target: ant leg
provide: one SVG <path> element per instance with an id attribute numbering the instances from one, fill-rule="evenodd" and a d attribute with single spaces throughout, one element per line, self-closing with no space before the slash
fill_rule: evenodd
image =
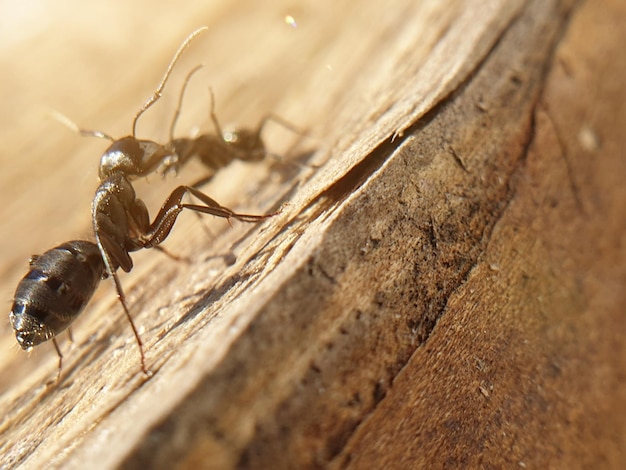
<path id="1" fill-rule="evenodd" d="M 213 172 L 209 174 L 192 183 L 190 186 L 197 189 L 203 186 L 213 179 L 214 175 L 215 177 L 215 172 Z"/>
<path id="2" fill-rule="evenodd" d="M 178 262 L 183 262 L 190 263 L 191 259 L 187 257 L 182 257 L 172 253 L 170 251 L 159 245 L 153 247 L 171 259 Z"/>
<path id="3" fill-rule="evenodd" d="M 114 283 L 117 294 L 117 296 L 123 307 L 124 312 L 130 324 L 137 343 L 140 355 L 140 362 L 142 371 L 147 377 L 151 377 L 152 373 L 146 368 L 143 342 L 136 327 L 128 309 L 124 292 L 122 288 L 121 283 L 114 267 L 110 254 L 104 246 L 99 233 L 96 230 L 95 235 L 96 241 L 101 253 L 106 269 L 106 273 L 110 276 Z"/>
<path id="4" fill-rule="evenodd" d="M 258 125 L 256 129 L 256 134 L 259 136 L 263 129 L 268 122 L 273 122 L 278 124 L 287 129 L 295 134 L 305 137 L 308 137 L 307 133 L 301 129 L 289 122 L 285 119 L 275 114 L 271 113 L 263 116 Z"/>
<path id="5" fill-rule="evenodd" d="M 213 239 L 215 236 L 208 226 L 205 222 L 200 213 L 194 211 L 193 213 L 198 219 L 206 235 L 209 239 Z M 201 178 L 190 185 L 192 187 L 197 189 L 203 186 L 210 181 L 213 177 L 215 173 L 211 173 L 206 176 Z"/>
<path id="6" fill-rule="evenodd" d="M 62 368 L 63 355 L 55 337 L 53 337 L 52 340 L 54 346 L 58 356 L 58 368 L 56 377 L 54 381 L 53 382 L 49 382 L 48 385 L 55 384 L 59 382 L 61 374 Z"/>
<path id="7" fill-rule="evenodd" d="M 69 340 L 70 351 L 74 351 L 73 350 L 75 346 L 73 335 L 73 333 L 71 325 L 67 328 L 68 341 Z"/>
<path id="8" fill-rule="evenodd" d="M 300 137 L 294 143 L 286 153 L 291 153 L 295 147 L 297 147 L 302 138 L 312 139 L 312 138 L 307 132 L 296 126 L 295 126 L 280 116 L 273 114 L 268 114 L 263 117 L 255 131 L 257 136 L 259 136 L 268 122 L 273 122 L 285 128 Z M 266 152 L 266 156 L 277 162 L 287 164 L 300 169 L 316 169 L 322 167 L 319 164 L 303 163 L 291 160 L 285 159 L 284 156 L 270 152 Z"/>
<path id="9" fill-rule="evenodd" d="M 276 212 L 264 215 L 253 215 L 236 213 L 230 209 L 220 205 L 219 203 L 197 189 L 193 187 L 185 186 L 186 190 L 191 194 L 207 205 L 205 206 L 201 206 L 189 204 L 183 204 L 183 208 L 194 210 L 200 212 L 209 214 L 228 219 L 233 218 L 245 222 L 258 222 L 277 215 L 280 212 Z"/>
<path id="10" fill-rule="evenodd" d="M 226 265 L 233 265 L 236 261 L 236 256 L 231 252 L 223 254 L 216 254 L 208 256 L 204 258 L 205 261 L 211 259 L 222 259 Z M 170 258 L 176 261 L 180 262 L 191 263 L 192 259 L 189 257 L 182 257 L 174 254 L 160 245 L 157 245 L 152 248 L 157 249 Z M 197 211 L 192 213 L 197 216 L 205 233 L 210 240 L 216 236 L 210 231 L 208 226 L 204 222 L 201 216 Z"/>
<path id="11" fill-rule="evenodd" d="M 305 131 L 289 122 L 285 119 L 275 114 L 266 114 L 260 121 L 255 131 L 256 135 L 259 136 L 268 122 L 273 122 L 281 126 L 302 138 L 311 138 L 311 136 Z M 318 168 L 318 165 L 309 165 L 311 164 L 304 165 L 298 162 L 286 161 L 283 156 L 273 153 L 267 152 L 266 156 L 271 158 L 278 162 L 288 163 L 297 167 L 305 169 L 308 168 Z M 297 140 L 294 146 L 298 146 L 299 139 Z"/>
<path id="12" fill-rule="evenodd" d="M 67 329 L 68 336 L 70 343 L 72 343 L 74 342 L 72 330 L 71 326 L 70 325 Z"/>
<path id="13" fill-rule="evenodd" d="M 224 218 L 228 220 L 232 218 L 245 222 L 256 222 L 264 220 L 277 214 L 277 212 L 264 215 L 254 215 L 237 213 L 221 205 L 216 201 L 193 187 L 187 186 L 178 186 L 170 195 L 163 205 L 158 214 L 148 229 L 143 235 L 143 246 L 146 248 L 153 247 L 163 242 L 169 234 L 178 216 L 183 209 L 187 209 Z M 186 193 L 193 195 L 206 205 L 187 204 L 181 202 Z"/>
<path id="14" fill-rule="evenodd" d="M 290 123 L 285 119 L 275 114 L 271 113 L 263 116 L 253 133 L 253 135 L 259 136 L 267 123 L 270 122 L 274 122 L 282 126 L 295 134 L 302 136 L 307 136 L 306 132 Z M 210 117 L 216 132 L 223 141 L 228 144 L 230 142 L 223 136 L 225 135 L 215 113 L 215 98 L 214 93 L 211 87 L 209 87 L 210 99 Z"/>
<path id="15" fill-rule="evenodd" d="M 119 299 L 123 307 L 126 316 L 130 324 L 138 346 L 140 355 L 140 361 L 142 372 L 149 377 L 153 374 L 146 368 L 145 362 L 145 358 L 143 342 L 135 325 L 126 303 L 125 295 L 122 289 L 121 284 L 117 275 L 114 271 L 111 275 L 114 282 Z"/>
<path id="16" fill-rule="evenodd" d="M 230 225 L 230 217 L 246 222 L 254 222 L 263 220 L 277 215 L 279 211 L 264 215 L 250 215 L 234 213 L 233 211 L 225 207 L 221 206 L 214 200 L 197 189 L 196 184 L 191 187 L 188 187 L 188 191 L 203 202 L 209 206 L 213 204 L 218 205 L 220 209 L 224 212 L 222 216 L 208 211 L 206 207 L 188 204 L 184 204 L 183 208 L 193 210 L 196 215 L 200 212 L 207 213 L 221 217 L 225 217 Z M 228 253 L 220 256 L 224 259 L 225 264 L 230 265 L 235 264 L 236 258 L 232 251 Z"/>

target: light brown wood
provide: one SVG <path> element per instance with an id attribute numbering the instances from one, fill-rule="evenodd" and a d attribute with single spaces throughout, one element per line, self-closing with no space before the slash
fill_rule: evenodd
<path id="1" fill-rule="evenodd" d="M 97 162 L 106 142 L 78 137 L 44 116 L 47 109 L 59 110 L 83 126 L 119 136 L 128 134 L 134 113 L 152 93 L 178 44 L 190 31 L 206 23 L 210 31 L 194 43 L 177 68 L 162 100 L 139 122 L 139 135 L 164 140 L 185 72 L 200 62 L 207 66 L 191 83 L 177 134 L 209 129 L 207 86 L 214 89 L 221 121 L 253 127 L 265 113 L 275 112 L 311 134 L 306 139 L 273 125 L 264 135 L 269 149 L 287 162 L 235 163 L 202 189 L 226 206 L 260 214 L 282 206 L 281 214 L 258 226 L 209 220 L 210 238 L 194 217 L 180 218 L 166 247 L 192 261 L 178 264 L 151 250 L 134 254 L 136 269 L 121 279 L 146 346 L 150 380 L 142 376 L 133 336 L 107 281 L 74 327 L 75 345 L 61 342 L 66 357 L 62 380 L 54 389 L 44 385 L 57 372 L 53 346 L 41 346 L 30 355 L 18 350 L 7 321 L 0 332 L 1 370 L 0 466 L 34 468 L 235 468 L 378 468 L 577 465 L 617 467 L 624 458 L 624 293 L 626 254 L 623 247 L 626 195 L 621 185 L 626 62 L 620 51 L 626 9 L 617 1 L 473 1 L 439 2 L 312 2 L 308 5 L 274 2 L 185 2 L 184 7 L 110 2 L 97 7 L 70 2 L 34 16 L 12 30 L 2 53 L 2 177 L 0 290 L 8 301 L 30 255 L 72 238 L 89 237 L 90 201 L 97 182 Z M 194 180 L 203 170 L 197 165 L 170 182 L 154 177 L 136 186 L 155 211 L 173 185 Z M 233 248 L 238 260 L 230 267 L 214 257 Z"/>

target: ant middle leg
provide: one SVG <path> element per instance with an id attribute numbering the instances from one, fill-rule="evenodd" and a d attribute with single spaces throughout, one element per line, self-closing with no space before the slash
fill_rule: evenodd
<path id="1" fill-rule="evenodd" d="M 110 277 L 114 284 L 118 299 L 122 305 L 125 314 L 135 337 L 140 357 L 140 363 L 141 369 L 146 377 L 151 377 L 152 373 L 146 368 L 145 358 L 144 345 L 137 328 L 133 320 L 126 302 L 126 297 L 121 284 L 117 271 L 119 267 L 128 273 L 132 268 L 132 262 L 128 253 L 124 248 L 117 246 L 113 240 L 104 232 L 96 230 L 95 232 L 96 242 L 101 253 L 105 268 L 106 276 Z M 128 261 L 120 262 L 127 258 Z"/>
<path id="2" fill-rule="evenodd" d="M 169 258 L 175 261 L 180 262 L 190 263 L 191 261 L 190 257 L 182 256 L 173 253 L 160 245 L 157 245 L 153 247 L 162 253 Z"/>
<path id="3" fill-rule="evenodd" d="M 144 344 L 139 334 L 139 332 L 132 318 L 126 302 L 126 298 L 116 271 L 112 271 L 111 276 L 115 285 L 118 298 L 123 307 L 123 309 L 135 337 L 140 355 L 140 365 L 142 371 L 146 377 L 152 377 L 152 372 L 146 368 L 145 357 Z"/>

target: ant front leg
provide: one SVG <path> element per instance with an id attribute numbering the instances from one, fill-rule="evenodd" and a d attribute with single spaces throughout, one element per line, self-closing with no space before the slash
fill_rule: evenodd
<path id="1" fill-rule="evenodd" d="M 245 222 L 258 222 L 276 215 L 278 212 L 262 215 L 241 214 L 221 205 L 216 201 L 194 187 L 186 186 L 178 186 L 170 195 L 163 205 L 158 214 L 148 229 L 143 235 L 143 247 L 148 248 L 158 245 L 164 241 L 168 236 L 178 216 L 185 208 L 196 212 L 208 214 L 227 219 L 236 219 Z M 192 195 L 201 201 L 205 205 L 181 203 L 186 193 Z"/>

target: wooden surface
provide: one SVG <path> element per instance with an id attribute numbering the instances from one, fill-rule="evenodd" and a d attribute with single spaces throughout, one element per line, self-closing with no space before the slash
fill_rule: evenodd
<path id="1" fill-rule="evenodd" d="M 148 2 L 85 4 L 66 1 L 47 11 L 6 13 L 2 42 L 2 160 L 0 290 L 9 302 L 29 256 L 69 239 L 89 237 L 90 200 L 97 183 L 97 161 L 106 143 L 77 137 L 45 116 L 48 109 L 60 110 L 81 125 L 121 136 L 129 132 L 132 115 L 152 92 L 177 45 L 192 30 L 205 23 L 210 29 L 185 55 L 161 101 L 139 124 L 139 136 L 165 140 L 182 77 L 198 62 L 207 65 L 190 87 L 178 134 L 207 128 L 208 84 L 214 89 L 221 121 L 252 127 L 267 111 L 279 114 L 311 134 L 304 139 L 274 125 L 264 135 L 270 151 L 320 168 L 276 162 L 233 165 L 202 189 L 227 206 L 248 212 L 266 213 L 286 203 L 278 216 L 259 226 L 208 220 L 213 236 L 208 237 L 195 217 L 182 217 L 166 247 L 192 260 L 178 264 L 155 252 L 136 253 L 133 273 L 122 277 L 132 312 L 147 346 L 147 365 L 156 374 L 148 381 L 142 376 L 132 333 L 107 281 L 74 328 L 75 343 L 60 342 L 67 356 L 62 381 L 55 389 L 44 385 L 55 374 L 56 356 L 51 345 L 43 345 L 29 355 L 18 349 L 7 321 L 1 325 L 0 467 L 49 468 L 198 468 L 295 468 L 590 467 L 619 468 L 626 457 L 625 245 L 626 192 L 623 188 L 626 59 L 624 53 L 626 9 L 620 1 L 406 1 L 387 7 L 378 2 L 212 2 L 157 8 Z M 173 185 L 193 180 L 202 169 L 195 167 L 168 182 L 155 177 L 136 187 L 155 210 Z M 238 260 L 230 267 L 214 257 L 233 247 Z"/>

